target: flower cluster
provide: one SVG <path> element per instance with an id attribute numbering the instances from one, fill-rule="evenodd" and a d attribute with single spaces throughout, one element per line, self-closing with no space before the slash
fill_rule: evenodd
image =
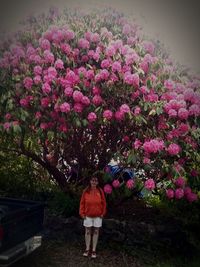
<path id="1" fill-rule="evenodd" d="M 188 156 L 189 162 L 180 164 L 189 179 L 194 176 L 189 175 L 194 167 L 200 165 L 196 162 L 199 146 L 198 140 L 199 136 L 200 98 L 200 80 L 199 76 L 184 75 L 162 51 L 161 47 L 156 43 L 145 39 L 140 32 L 138 26 L 118 12 L 114 12 L 109 9 L 102 12 L 84 15 L 76 11 L 63 12 L 62 16 L 56 13 L 39 18 L 26 25 L 26 29 L 16 34 L 12 41 L 6 40 L 1 43 L 0 73 L 1 85 L 5 89 L 0 100 L 0 134 L 8 135 L 26 133 L 26 138 L 35 138 L 40 149 L 34 152 L 41 151 L 41 155 L 44 160 L 46 151 L 50 149 L 45 142 L 52 143 L 51 149 L 57 151 L 63 165 L 59 167 L 65 174 L 66 168 L 65 163 L 70 166 L 70 162 L 78 159 L 82 169 L 86 169 L 93 165 L 103 167 L 105 159 L 110 160 L 116 153 L 126 165 L 145 167 L 146 177 L 153 177 L 152 173 L 159 173 L 159 181 L 164 183 L 165 175 L 172 175 L 172 165 L 181 158 Z M 185 187 L 184 180 L 178 178 L 175 183 L 176 189 L 171 188 L 166 191 L 168 198 L 180 199 L 185 195 L 190 202 L 195 200 L 195 193 L 185 193 Z M 148 190 L 154 190 L 157 185 L 157 176 L 156 179 L 140 180 Z M 110 186 L 106 185 L 104 189 L 106 193 L 111 193 L 113 188 L 120 187 L 119 180 L 114 180 Z M 130 189 L 136 186 L 132 180 L 127 180 L 126 187 Z"/>

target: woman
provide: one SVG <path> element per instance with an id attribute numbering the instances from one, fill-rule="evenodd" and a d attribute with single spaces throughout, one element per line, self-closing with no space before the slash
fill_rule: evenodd
<path id="1" fill-rule="evenodd" d="M 84 219 L 84 223 L 83 224 L 85 227 L 85 239 L 86 249 L 84 253 L 83 252 L 83 256 L 88 257 L 90 252 L 90 246 L 92 242 L 92 247 L 91 256 L 92 258 L 96 258 L 96 248 L 98 240 L 99 234 L 99 230 L 102 225 L 102 219 L 106 212 L 106 203 L 105 196 L 103 190 L 99 187 L 99 183 L 98 178 L 94 177 L 90 178 L 90 183 L 88 187 L 83 191 L 80 203 L 80 207 L 79 212 L 80 216 Z"/>

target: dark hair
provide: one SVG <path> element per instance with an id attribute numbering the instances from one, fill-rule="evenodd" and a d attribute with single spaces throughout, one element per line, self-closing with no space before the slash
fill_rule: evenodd
<path id="1" fill-rule="evenodd" d="M 98 185 L 96 186 L 97 190 L 99 190 L 101 196 L 102 198 L 102 190 L 99 184 L 99 180 L 100 180 L 98 176 L 93 176 L 95 175 L 91 176 L 89 181 L 90 181 L 94 178 L 96 178 L 98 181 Z M 89 184 L 84 191 L 90 193 L 91 188 L 91 184 L 89 182 Z"/>

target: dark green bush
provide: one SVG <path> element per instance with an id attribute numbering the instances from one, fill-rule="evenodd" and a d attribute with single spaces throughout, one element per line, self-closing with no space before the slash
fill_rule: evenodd
<path id="1" fill-rule="evenodd" d="M 61 215 L 67 217 L 73 216 L 77 216 L 78 215 L 79 207 L 79 200 L 78 196 L 68 196 L 70 195 L 61 191 L 53 191 L 52 194 L 51 198 L 48 201 L 48 205 L 50 212 L 56 215 Z"/>

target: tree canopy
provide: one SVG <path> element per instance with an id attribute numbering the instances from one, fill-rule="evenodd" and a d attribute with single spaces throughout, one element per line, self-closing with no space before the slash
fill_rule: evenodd
<path id="1" fill-rule="evenodd" d="M 0 45 L 0 77 L 1 81 L 0 96 L 0 136 L 1 140 L 0 149 L 4 151 L 13 151 L 31 158 L 46 169 L 64 190 L 75 174 L 80 183 L 88 179 L 90 174 L 98 170 L 103 171 L 112 158 L 119 160 L 124 167 L 144 170 L 144 176 L 126 184 L 130 189 L 138 184 L 156 192 L 166 195 L 169 199 L 186 199 L 191 202 L 198 199 L 200 164 L 199 144 L 200 130 L 200 78 L 184 71 L 172 62 L 162 46 L 157 42 L 145 38 L 140 31 L 140 27 L 120 13 L 110 9 L 85 13 L 78 10 L 71 10 L 67 9 L 61 12 L 52 8 L 48 14 L 29 18 L 24 23 L 24 28 L 13 36 L 7 37 Z M 105 187 L 106 193 L 111 193 L 112 187 L 117 188 L 120 183 L 111 181 L 112 185 Z M 12 141 L 8 146 L 8 140 Z"/>

